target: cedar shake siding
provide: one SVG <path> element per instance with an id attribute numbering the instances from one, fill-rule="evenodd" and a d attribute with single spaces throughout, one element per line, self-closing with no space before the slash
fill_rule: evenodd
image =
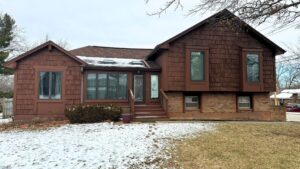
<path id="1" fill-rule="evenodd" d="M 123 113 L 131 113 L 135 120 L 152 118 L 159 119 L 240 120 L 285 121 L 285 113 L 283 108 L 273 106 L 269 98 L 269 93 L 275 91 L 275 55 L 284 54 L 284 50 L 228 11 L 223 10 L 151 49 L 123 48 L 113 47 L 87 46 L 67 51 L 50 41 L 39 46 L 5 63 L 6 67 L 15 69 L 14 114 L 15 120 L 27 120 L 39 118 L 64 118 L 64 111 L 67 106 L 82 104 L 112 104 L 123 107 Z M 224 15 L 240 24 L 239 28 L 234 27 L 219 20 Z M 51 100 L 52 95 L 52 83 L 56 84 L 54 89 L 56 100 Z M 51 91 L 44 95 L 44 88 Z M 53 77 L 62 80 L 53 82 Z M 39 89 L 39 81 L 44 85 Z M 45 72 L 50 72 L 46 78 Z M 38 98 L 41 92 L 42 98 Z"/>
<path id="2" fill-rule="evenodd" d="M 241 82 L 242 81 L 241 66 L 242 49 L 260 49 L 264 52 L 262 56 L 263 60 L 262 66 L 263 68 L 263 88 L 258 92 L 266 92 L 275 91 L 275 55 L 270 48 L 263 43 L 256 39 L 247 32 L 237 33 L 231 28 L 226 27 L 223 25 L 217 23 L 215 24 L 210 24 L 202 26 L 170 44 L 168 52 L 168 58 L 167 65 L 168 69 L 167 78 L 167 87 L 169 91 L 188 91 L 190 87 L 185 88 L 187 84 L 185 81 L 185 73 L 190 70 L 183 63 L 190 61 L 185 59 L 186 55 L 186 51 L 190 48 L 208 48 L 209 70 L 209 91 L 239 91 L 242 89 Z"/>
<path id="3" fill-rule="evenodd" d="M 14 116 L 16 120 L 24 120 L 38 118 L 60 118 L 64 117 L 63 111 L 64 113 L 65 106 L 77 104 L 80 104 L 81 96 L 81 69 L 80 64 L 76 61 L 70 58 L 55 48 L 50 51 L 46 48 L 44 48 L 39 51 L 23 59 L 18 62 L 18 66 L 15 72 L 15 86 L 16 84 L 14 101 L 15 109 Z M 63 71 L 62 78 L 62 99 L 58 100 L 38 100 L 38 93 L 39 71 Z"/>

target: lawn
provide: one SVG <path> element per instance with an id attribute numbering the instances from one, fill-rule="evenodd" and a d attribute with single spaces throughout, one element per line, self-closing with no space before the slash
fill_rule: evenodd
<path id="1" fill-rule="evenodd" d="M 163 151 L 177 140 L 188 138 L 188 136 L 196 135 L 213 129 L 215 125 L 208 123 L 194 122 L 181 123 L 177 122 L 165 123 L 134 123 L 130 124 L 114 123 L 74 124 L 67 124 L 64 122 L 52 122 L 44 123 L 16 124 L 13 123 L 0 126 L 0 150 L 0 168 L 76 168 L 80 169 L 85 168 L 89 169 L 98 168 L 112 169 L 115 168 L 121 169 L 134 168 L 160 168 L 161 163 L 169 156 Z"/>
<path id="2" fill-rule="evenodd" d="M 300 168 L 300 123 L 269 123 L 235 122 L 230 122 L 228 123 L 220 123 L 213 132 L 207 132 L 204 134 L 181 141 L 177 141 L 174 147 L 169 152 L 172 157 L 163 166 L 167 168 L 205 168 L 212 169 L 216 168 L 229 169 L 233 169 L 237 168 L 242 169 L 263 169 L 274 169 L 279 168 L 285 169 L 292 168 L 290 169 Z"/>

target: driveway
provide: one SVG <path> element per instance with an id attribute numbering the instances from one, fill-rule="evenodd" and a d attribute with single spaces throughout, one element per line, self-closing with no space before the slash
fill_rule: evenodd
<path id="1" fill-rule="evenodd" d="M 286 121 L 289 121 L 300 122 L 300 112 L 295 113 L 297 112 L 287 112 L 286 115 Z"/>
<path id="2" fill-rule="evenodd" d="M 138 123 L 125 125 L 123 124 L 103 123 L 91 124 L 67 125 L 60 127 L 47 130 L 37 131 L 18 131 L 0 132 L 0 168 L 30 168 L 32 169 L 39 168 L 93 168 L 158 168 L 160 162 L 167 159 L 168 155 L 163 150 L 171 145 L 172 141 L 213 129 L 214 125 L 209 123 L 192 122 L 180 123 L 146 123 L 140 124 Z"/>

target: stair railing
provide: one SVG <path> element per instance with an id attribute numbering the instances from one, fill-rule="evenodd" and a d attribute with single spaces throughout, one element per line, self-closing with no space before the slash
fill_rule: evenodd
<path id="1" fill-rule="evenodd" d="M 160 93 L 162 97 L 161 96 L 160 102 L 161 100 L 161 104 L 163 108 L 163 109 L 167 115 L 168 113 L 168 97 L 164 91 L 162 90 L 164 89 L 160 89 Z"/>
<path id="2" fill-rule="evenodd" d="M 132 89 L 129 89 L 129 95 L 130 109 L 130 113 L 133 115 L 135 111 L 134 102 L 135 104 L 135 99 Z"/>

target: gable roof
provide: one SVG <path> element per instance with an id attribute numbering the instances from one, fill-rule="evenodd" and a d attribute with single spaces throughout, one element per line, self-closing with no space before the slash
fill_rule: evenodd
<path id="1" fill-rule="evenodd" d="M 147 59 L 151 58 L 154 55 L 166 49 L 170 43 L 186 35 L 192 31 L 210 22 L 216 18 L 221 16 L 225 16 L 229 18 L 237 18 L 241 24 L 247 28 L 255 35 L 265 43 L 269 45 L 275 49 L 277 55 L 278 54 L 282 54 L 286 52 L 286 51 L 279 46 L 263 35 L 248 24 L 243 21 L 238 17 L 228 10 L 226 9 L 223 10 L 213 15 L 202 21 L 187 29 L 178 34 L 163 42 L 157 45 L 153 50 L 146 58 Z"/>
<path id="2" fill-rule="evenodd" d="M 147 56 L 149 55 L 152 50 L 152 49 L 131 48 L 125 48 L 113 47 L 93 46 L 86 46 L 84 47 L 83 47 L 71 50 L 70 51 L 73 55 L 80 56 L 99 57 L 119 58 L 126 58 L 139 59 L 143 59 Z"/>
<path id="3" fill-rule="evenodd" d="M 54 47 L 55 48 L 61 52 L 65 54 L 76 61 L 83 65 L 85 65 L 85 62 L 84 62 L 71 53 L 67 51 L 53 42 L 54 41 L 48 41 L 44 43 L 24 53 L 4 63 L 4 66 L 12 68 L 11 65 L 13 65 L 18 61 L 24 58 L 29 56 L 34 53 L 46 47 L 50 48 Z"/>

